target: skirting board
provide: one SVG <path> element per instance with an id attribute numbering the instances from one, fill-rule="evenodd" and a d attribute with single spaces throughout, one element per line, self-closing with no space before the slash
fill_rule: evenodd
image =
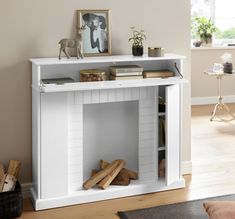
<path id="1" fill-rule="evenodd" d="M 182 175 L 192 174 L 192 161 L 191 160 L 189 161 L 182 161 L 181 171 Z"/>
<path id="2" fill-rule="evenodd" d="M 203 105 L 212 104 L 216 104 L 218 100 L 218 97 L 217 96 L 214 96 L 210 97 L 192 97 L 191 100 L 191 105 Z M 223 102 L 226 103 L 235 103 L 235 95 L 230 95 L 228 96 L 224 96 L 223 98 Z"/>
<path id="3" fill-rule="evenodd" d="M 192 172 L 192 162 L 190 161 L 183 161 L 182 163 L 182 167 L 181 169 L 182 175 L 191 174 Z M 30 196 L 30 188 L 32 187 L 32 183 L 24 183 L 21 185 L 22 189 L 23 198 L 29 198 Z"/>
<path id="4" fill-rule="evenodd" d="M 22 185 L 21 183 L 22 191 L 23 198 L 29 198 L 30 196 L 30 188 L 32 187 L 32 183 L 23 183 Z"/>

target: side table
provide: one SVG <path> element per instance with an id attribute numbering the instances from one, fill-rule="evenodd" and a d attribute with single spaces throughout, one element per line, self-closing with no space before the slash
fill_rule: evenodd
<path id="1" fill-rule="evenodd" d="M 212 115 L 210 119 L 210 121 L 213 121 L 214 117 L 215 118 L 217 110 L 222 110 L 223 108 L 231 115 L 233 119 L 235 118 L 233 114 L 231 112 L 228 106 L 223 102 L 222 87 L 222 80 L 223 76 L 229 76 L 234 74 L 230 74 L 221 72 L 205 71 L 204 73 L 210 76 L 216 76 L 218 80 L 218 101 L 216 105 L 214 107 Z"/>

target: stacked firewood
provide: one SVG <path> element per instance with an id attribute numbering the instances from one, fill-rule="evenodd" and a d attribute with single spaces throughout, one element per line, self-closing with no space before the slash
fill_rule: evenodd
<path id="1" fill-rule="evenodd" d="M 0 164 L 0 192 L 14 191 L 16 183 L 19 174 L 21 163 L 17 160 L 10 160 L 8 166 L 7 171 L 5 174 L 4 169 L 2 164 Z"/>
<path id="2" fill-rule="evenodd" d="M 131 179 L 135 180 L 139 177 L 138 176 L 137 172 L 124 168 L 125 166 L 125 161 L 120 159 L 119 160 L 115 160 L 110 163 L 106 161 L 102 160 L 100 162 L 100 168 L 99 170 L 95 169 L 91 171 L 91 176 L 88 180 L 84 182 L 83 187 L 87 190 L 97 185 L 98 188 L 105 189 L 111 184 L 112 185 L 129 185 Z"/>

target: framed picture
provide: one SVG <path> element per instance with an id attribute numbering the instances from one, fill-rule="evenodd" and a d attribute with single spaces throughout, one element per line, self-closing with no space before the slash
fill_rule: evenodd
<path id="1" fill-rule="evenodd" d="M 82 33 L 82 51 L 85 57 L 86 56 L 98 56 L 111 55 L 111 50 L 110 31 L 109 10 L 79 10 L 77 11 L 78 15 L 78 26 L 81 27 L 85 27 L 85 28 Z"/>

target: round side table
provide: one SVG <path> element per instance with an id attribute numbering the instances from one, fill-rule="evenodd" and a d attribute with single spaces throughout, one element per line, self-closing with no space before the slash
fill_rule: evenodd
<path id="1" fill-rule="evenodd" d="M 204 73 L 210 76 L 215 76 L 218 80 L 218 101 L 217 103 L 214 107 L 210 121 L 213 121 L 214 117 L 215 118 L 217 110 L 222 110 L 223 108 L 231 115 L 234 120 L 235 118 L 235 117 L 231 112 L 228 106 L 228 105 L 223 102 L 222 87 L 222 80 L 223 76 L 226 76 L 235 75 L 234 73 L 232 74 L 217 72 L 209 71 L 205 71 Z"/>

